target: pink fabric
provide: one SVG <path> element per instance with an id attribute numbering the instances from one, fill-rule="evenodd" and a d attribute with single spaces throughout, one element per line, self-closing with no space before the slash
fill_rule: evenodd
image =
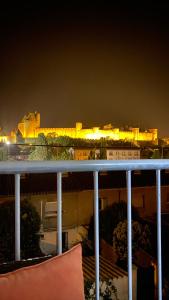
<path id="1" fill-rule="evenodd" d="M 77 245 L 67 252 L 63 254 L 36 265 L 23 268 L 0 276 L 0 300 L 84 300 L 84 289 L 83 280 L 82 261 L 81 246 Z"/>

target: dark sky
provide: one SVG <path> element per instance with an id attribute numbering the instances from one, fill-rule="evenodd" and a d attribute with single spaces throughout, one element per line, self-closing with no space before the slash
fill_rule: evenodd
<path id="1" fill-rule="evenodd" d="M 106 4 L 106 1 L 101 1 L 94 5 L 83 5 L 81 0 L 81 6 L 66 5 L 49 7 L 14 7 L 0 9 L 0 36 L 1 40 L 0 47 L 0 125 L 7 129 L 13 129 L 26 112 L 38 110 L 41 114 L 41 126 L 46 127 L 73 127 L 76 121 L 82 121 L 86 127 L 111 123 L 115 126 L 122 126 L 126 124 L 143 128 L 158 127 L 161 136 L 169 135 L 169 6 L 161 4 L 157 5 L 142 5 L 138 7 Z"/>

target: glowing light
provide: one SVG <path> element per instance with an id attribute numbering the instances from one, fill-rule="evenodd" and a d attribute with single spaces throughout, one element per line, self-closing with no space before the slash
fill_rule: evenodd
<path id="1" fill-rule="evenodd" d="M 104 137 L 104 135 L 99 133 L 100 132 L 95 132 L 97 133 L 92 133 L 86 134 L 85 138 L 88 139 L 99 139 L 103 137 Z"/>
<path id="2" fill-rule="evenodd" d="M 9 145 L 10 145 L 10 141 L 6 141 L 6 144 Z"/>
<path id="3" fill-rule="evenodd" d="M 113 128 L 111 124 L 105 125 L 101 130 L 100 127 L 84 128 L 81 122 L 77 122 L 75 128 L 40 128 L 40 113 L 35 113 L 29 113 L 22 119 L 20 123 L 18 123 L 18 128 L 24 138 L 37 138 L 39 133 L 43 133 L 46 137 L 48 134 L 58 136 L 68 136 L 72 138 L 91 139 L 98 140 L 101 138 L 106 138 L 114 140 L 143 141 L 151 141 L 157 144 L 158 133 L 158 129 L 149 129 L 148 132 L 140 132 L 140 128 L 131 128 L 126 131 L 120 130 L 120 128 Z"/>

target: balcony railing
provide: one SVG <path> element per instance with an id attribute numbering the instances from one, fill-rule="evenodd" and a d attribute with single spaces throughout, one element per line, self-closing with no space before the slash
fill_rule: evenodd
<path id="1" fill-rule="evenodd" d="M 99 184 L 98 175 L 100 171 L 126 171 L 127 201 L 127 216 L 128 226 L 127 230 L 128 236 L 128 299 L 132 300 L 132 224 L 131 201 L 131 192 L 132 188 L 131 183 L 131 172 L 135 170 L 156 170 L 156 188 L 157 210 L 157 248 L 158 270 L 158 299 L 162 300 L 162 268 L 161 245 L 161 170 L 165 169 L 169 169 L 169 160 L 167 159 L 160 160 L 159 158 L 155 160 L 137 160 L 109 161 L 105 160 L 75 161 L 38 161 L 30 162 L 32 161 L 16 162 L 0 162 L 0 174 L 14 174 L 15 178 L 15 260 L 21 260 L 20 249 L 20 175 L 24 173 L 57 173 L 57 215 L 58 213 L 57 221 L 58 243 L 58 254 L 62 253 L 62 173 L 67 172 L 93 172 L 94 196 L 94 209 L 95 231 L 95 266 L 96 296 L 96 300 L 99 300 Z"/>

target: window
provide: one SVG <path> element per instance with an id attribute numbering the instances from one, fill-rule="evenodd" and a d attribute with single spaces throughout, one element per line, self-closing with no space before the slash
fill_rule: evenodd
<path id="1" fill-rule="evenodd" d="M 49 218 L 52 217 L 56 217 L 57 215 L 57 203 L 53 201 L 54 202 L 46 202 L 45 207 L 45 217 Z"/>
<path id="2" fill-rule="evenodd" d="M 46 218 L 55 217 L 57 216 L 57 201 L 53 201 L 49 202 L 47 201 L 45 204 L 45 212 L 44 214 Z M 66 212 L 67 211 L 62 209 L 62 216 L 65 212 L 66 214 Z"/>

